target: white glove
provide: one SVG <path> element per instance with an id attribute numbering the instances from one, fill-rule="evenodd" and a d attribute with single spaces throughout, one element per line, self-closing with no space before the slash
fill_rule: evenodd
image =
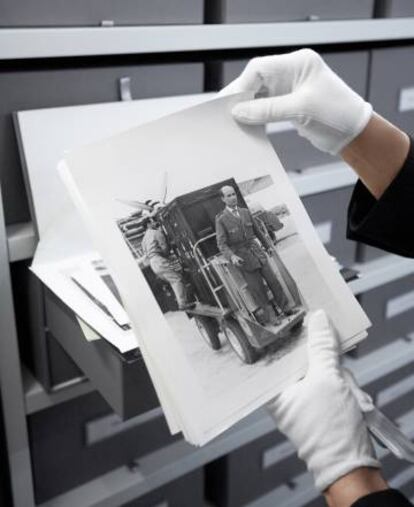
<path id="1" fill-rule="evenodd" d="M 337 75 L 332 71 L 317 53 L 309 49 L 304 49 L 287 54 L 254 58 L 247 65 L 241 75 L 220 92 L 220 96 L 241 92 L 251 91 L 257 96 L 266 98 L 258 98 L 236 105 L 233 110 L 234 117 L 242 123 L 257 124 L 285 120 L 291 121 L 301 136 L 306 138 L 316 147 L 323 151 L 336 155 L 358 135 L 366 126 L 372 114 L 372 106 L 366 102 L 356 93 Z"/>
<path id="2" fill-rule="evenodd" d="M 287 389 L 267 406 L 276 421 L 279 429 L 292 441 L 298 451 L 299 457 L 303 459 L 314 476 L 316 487 L 322 492 L 341 477 L 359 467 L 380 467 L 357 399 L 354 394 L 354 389 L 365 395 L 354 383 L 351 387 L 348 383 L 348 376 L 339 365 L 339 343 L 324 312 L 320 310 L 310 316 L 308 327 L 308 347 L 309 365 L 305 378 Z"/>

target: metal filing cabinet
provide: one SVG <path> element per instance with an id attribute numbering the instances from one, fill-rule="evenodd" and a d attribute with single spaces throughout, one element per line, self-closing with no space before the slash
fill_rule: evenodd
<path id="1" fill-rule="evenodd" d="M 369 18 L 373 16 L 374 0 L 349 0 L 345 2 L 338 0 L 327 1 L 323 0 L 256 0 L 253 5 L 250 0 L 206 0 L 207 21 L 219 23 L 244 23 L 290 21 L 348 19 Z"/>
<path id="2" fill-rule="evenodd" d="M 283 484 L 291 484 L 292 479 L 305 471 L 305 464 L 298 459 L 292 446 L 279 432 L 273 432 L 213 462 L 206 467 L 206 496 L 216 507 L 234 507 L 246 504 Z"/>
<path id="3" fill-rule="evenodd" d="M 409 17 L 414 16 L 414 2 L 411 0 L 377 0 L 376 12 L 377 16 L 382 17 Z"/>
<path id="4" fill-rule="evenodd" d="M 170 433 L 160 409 L 145 413 L 132 420 L 123 423 L 98 393 L 94 392 L 28 416 L 28 425 L 33 466 L 36 501 L 40 503 L 80 485 L 116 468 L 124 466 L 136 467 L 140 457 L 158 449 L 176 440 Z"/>
<path id="5" fill-rule="evenodd" d="M 17 0 L 2 0 L 0 20 L 0 26 L 6 27 L 49 26 L 98 26 L 103 24 L 128 25 L 197 24 L 203 23 L 203 0 L 123 0 L 121 9 L 117 0 L 72 0 L 71 2 L 46 0 L 39 0 L 34 3 Z"/>
<path id="6" fill-rule="evenodd" d="M 10 64 L 3 66 L 0 83 L 0 176 L 3 187 L 8 189 L 4 196 L 6 223 L 10 224 L 29 220 L 29 212 L 13 125 L 12 112 L 30 109 L 110 102 L 120 100 L 120 78 L 129 76 L 131 94 L 134 99 L 202 92 L 204 83 L 204 68 L 202 63 L 187 63 L 143 65 L 101 65 L 89 62 L 77 65 L 57 63 L 28 63 L 24 65 Z"/>
<path id="7" fill-rule="evenodd" d="M 305 139 L 299 136 L 290 124 L 282 123 L 270 125 L 268 129 L 270 139 L 285 169 L 289 171 L 301 171 L 310 167 L 334 162 L 338 159 L 315 148 Z M 327 64 L 353 89 L 359 94 L 364 97 L 366 93 L 369 63 L 369 51 L 356 51 L 354 52 L 338 52 L 322 54 Z M 224 61 L 221 66 L 221 70 L 216 71 L 221 75 L 216 78 L 220 86 L 224 86 L 237 77 L 246 65 L 248 60 L 235 60 L 231 61 Z"/>
<path id="8" fill-rule="evenodd" d="M 356 243 L 346 239 L 346 211 L 352 192 L 351 186 L 302 197 L 302 201 L 317 231 L 322 242 L 330 254 L 334 256 L 340 264 L 347 266 L 351 265 L 355 262 L 356 248 Z"/>
<path id="9" fill-rule="evenodd" d="M 373 325 L 368 331 L 368 338 L 361 343 L 358 347 L 358 355 L 364 355 L 396 339 L 404 339 L 410 333 L 414 331 L 414 274 L 397 280 L 371 290 L 359 295 L 358 299 L 366 312 Z"/>

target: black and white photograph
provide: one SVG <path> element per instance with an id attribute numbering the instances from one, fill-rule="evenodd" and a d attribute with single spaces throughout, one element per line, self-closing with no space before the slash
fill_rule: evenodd
<path id="1" fill-rule="evenodd" d="M 206 442 L 303 375 L 306 368 L 307 323 L 311 311 L 324 307 L 336 328 L 344 350 L 361 340 L 369 323 L 321 242 L 308 216 L 262 128 L 241 128 L 229 113 L 238 96 L 229 96 L 198 105 L 73 151 L 60 165 L 60 174 L 113 278 L 145 359 L 149 365 L 158 394 L 168 402 L 169 416 L 191 442 Z"/>
<path id="2" fill-rule="evenodd" d="M 267 198 L 274 185 L 271 175 L 236 183 L 234 177 L 179 196 L 168 202 L 168 179 L 166 173 L 161 190 L 159 202 L 151 199 L 121 202 L 135 210 L 117 222 L 132 253 L 144 275 L 165 317 L 183 346 L 194 358 L 206 355 L 202 366 L 208 368 L 209 358 L 216 363 L 217 369 L 239 367 L 239 363 L 250 364 L 273 361 L 289 352 L 298 340 L 303 339 L 303 329 L 307 308 L 297 284 L 286 266 L 284 259 L 290 259 L 289 266 L 301 265 L 306 254 L 285 203 L 272 202 Z"/>

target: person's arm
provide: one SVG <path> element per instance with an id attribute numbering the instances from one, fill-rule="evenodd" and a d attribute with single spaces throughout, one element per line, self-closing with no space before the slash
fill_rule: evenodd
<path id="1" fill-rule="evenodd" d="M 414 212 L 414 144 L 410 138 L 409 150 L 402 167 L 397 169 L 394 178 L 384 190 L 380 198 L 376 198 L 362 181 L 358 181 L 354 189 L 348 209 L 347 237 L 351 239 L 397 254 L 408 257 L 414 257 L 414 236 L 409 233 L 410 227 L 410 218 Z M 392 168 L 388 175 L 388 179 L 392 178 Z"/>
<path id="2" fill-rule="evenodd" d="M 253 226 L 253 229 L 254 233 L 258 239 L 265 250 L 268 250 L 270 245 L 269 246 L 269 242 L 266 237 L 256 219 L 250 214 Z"/>
<path id="3" fill-rule="evenodd" d="M 234 256 L 234 252 L 229 248 L 227 238 L 227 233 L 219 217 L 216 217 L 215 227 L 216 231 L 216 237 L 217 245 L 219 250 L 229 262 L 232 258 Z"/>
<path id="4" fill-rule="evenodd" d="M 381 470 L 366 467 L 362 467 L 354 470 L 340 478 L 327 488 L 324 494 L 327 503 L 329 507 L 347 507 L 354 506 L 357 501 L 369 495 L 389 489 L 389 487 L 382 475 Z M 380 507 L 377 502 L 376 507 Z"/>
<path id="5" fill-rule="evenodd" d="M 353 168 L 361 180 L 370 192 L 376 199 L 380 198 L 400 171 L 406 159 L 410 146 L 410 140 L 408 135 L 379 115 L 374 113 L 364 130 L 351 142 L 341 151 L 341 155 L 345 162 Z"/>
<path id="6" fill-rule="evenodd" d="M 377 459 L 360 406 L 360 400 L 355 396 L 356 388 L 353 377 L 342 369 L 339 359 L 341 351 L 338 339 L 325 313 L 320 310 L 310 315 L 307 325 L 308 331 L 308 369 L 305 378 L 284 390 L 268 407 L 276 422 L 279 430 L 290 439 L 298 451 L 298 456 L 305 461 L 314 477 L 316 488 L 328 496 L 331 501 L 340 502 L 344 493 L 344 487 L 331 489 L 338 481 L 356 470 L 364 468 L 379 469 L 380 465 Z M 367 395 L 360 396 L 366 406 L 373 402 Z"/>
<path id="7" fill-rule="evenodd" d="M 390 489 L 382 474 L 361 409 L 361 405 L 367 408 L 373 403 L 371 398 L 358 387 L 353 376 L 339 364 L 339 356 L 341 351 L 338 339 L 325 313 L 320 310 L 309 315 L 308 328 L 308 370 L 304 378 L 286 389 L 268 405 L 268 410 L 274 418 L 280 431 L 290 439 L 298 451 L 298 456 L 305 461 L 309 471 L 313 474 L 316 487 L 324 496 L 329 507 L 412 507 L 411 503 L 398 491 Z"/>

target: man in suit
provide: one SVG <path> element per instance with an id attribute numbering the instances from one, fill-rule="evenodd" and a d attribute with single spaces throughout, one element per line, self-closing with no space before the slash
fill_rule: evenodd
<path id="1" fill-rule="evenodd" d="M 272 317 L 273 312 L 269 311 L 269 303 L 264 280 L 272 293 L 275 303 L 285 315 L 291 315 L 295 312 L 289 308 L 289 302 L 283 289 L 277 277 L 270 266 L 267 254 L 259 244 L 257 239 L 265 249 L 267 246 L 266 239 L 255 220 L 250 213 L 248 209 L 239 207 L 236 193 L 234 188 L 230 186 L 223 186 L 220 191 L 225 207 L 223 211 L 216 216 L 216 233 L 218 248 L 228 261 L 239 268 L 247 283 L 252 296 L 257 304 L 257 309 L 254 313 L 259 322 L 263 324 L 269 323 L 278 324 Z"/>

